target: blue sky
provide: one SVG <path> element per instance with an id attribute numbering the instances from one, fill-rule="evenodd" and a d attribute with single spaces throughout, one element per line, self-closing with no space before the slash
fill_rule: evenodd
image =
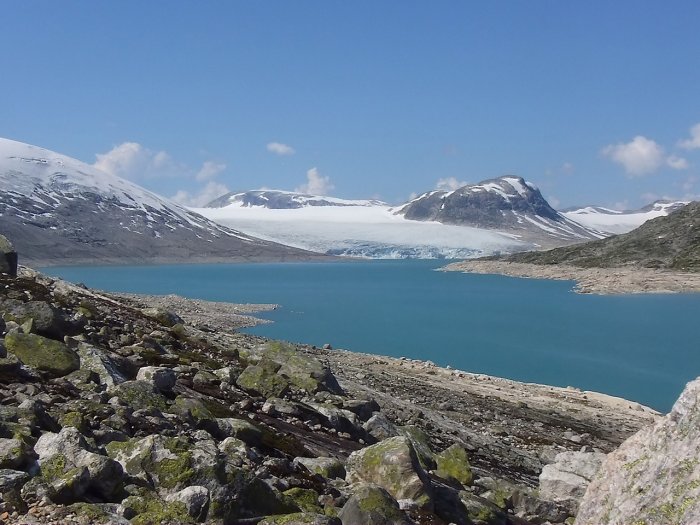
<path id="1" fill-rule="evenodd" d="M 700 30 L 700 3 L 695 1 L 482 2 L 393 0 L 352 1 L 320 0 L 278 1 L 126 1 L 114 2 L 6 0 L 0 23 L 0 136 L 34 144 L 93 163 L 162 194 L 195 204 L 224 191 L 259 188 L 308 189 L 349 198 L 378 197 L 393 203 L 407 199 L 411 193 L 509 174 L 517 174 L 537 184 L 554 205 L 597 204 L 634 208 L 662 196 L 700 198 Z"/>

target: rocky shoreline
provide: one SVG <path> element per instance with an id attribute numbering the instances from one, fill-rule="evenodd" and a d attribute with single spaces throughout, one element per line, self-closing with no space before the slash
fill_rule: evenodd
<path id="1" fill-rule="evenodd" d="M 558 264 L 554 265 L 545 265 L 487 260 L 469 260 L 452 263 L 442 268 L 443 271 L 452 271 L 468 273 L 504 275 L 513 277 L 577 281 L 574 290 L 578 293 L 605 294 L 668 293 L 700 293 L 700 274 L 696 273 L 628 267 L 612 268 L 584 268 Z"/>
<path id="2" fill-rule="evenodd" d="M 392 358 L 271 341 L 235 331 L 256 306 L 226 305 L 177 297 L 123 296 L 93 291 L 23 269 L 16 278 L 0 274 L 1 351 L 0 369 L 0 524 L 170 523 L 340 525 L 379 523 L 409 525 L 561 523 L 575 515 L 584 490 L 605 456 L 636 431 L 657 421 L 660 415 L 639 404 L 590 392 L 523 383 L 438 367 L 429 362 Z"/>

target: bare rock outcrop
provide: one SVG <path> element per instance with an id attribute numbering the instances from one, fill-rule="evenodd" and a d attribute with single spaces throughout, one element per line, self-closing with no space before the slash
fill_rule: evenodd
<path id="1" fill-rule="evenodd" d="M 597 475 L 589 486 L 580 505 L 576 525 L 594 524 L 598 525 L 632 523 L 642 524 L 671 523 L 679 525 L 700 523 L 700 377 L 688 384 L 668 415 L 652 426 L 644 428 L 628 439 L 615 451 L 608 455 Z"/>

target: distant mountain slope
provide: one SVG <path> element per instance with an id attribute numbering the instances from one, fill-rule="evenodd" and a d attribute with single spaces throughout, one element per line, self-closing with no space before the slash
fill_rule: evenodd
<path id="1" fill-rule="evenodd" d="M 700 272 L 700 202 L 693 202 L 666 216 L 650 220 L 631 232 L 592 242 L 540 252 L 519 253 L 502 258 L 507 261 L 548 265 L 553 264 L 565 264 L 582 267 L 619 267 L 626 266 L 670 269 L 696 272 Z"/>
<path id="2" fill-rule="evenodd" d="M 590 206 L 560 210 L 561 214 L 585 226 L 605 233 L 614 234 L 626 233 L 638 227 L 647 221 L 656 217 L 665 216 L 681 207 L 686 205 L 689 201 L 657 201 L 649 205 L 637 210 L 623 211 L 613 210 L 601 207 Z"/>
<path id="3" fill-rule="evenodd" d="M 12 241 L 20 256 L 21 261 L 35 264 L 149 262 L 269 259 L 301 258 L 310 255 L 295 249 L 258 239 L 217 224 L 172 202 L 123 179 L 109 175 L 80 161 L 35 146 L 0 138 L 0 231 Z"/>
<path id="4" fill-rule="evenodd" d="M 319 196 L 279 190 L 253 190 L 244 192 L 231 192 L 216 199 L 207 204 L 206 208 L 219 208 L 233 205 L 243 207 L 259 207 L 271 209 L 296 209 L 313 206 L 335 206 L 339 207 L 350 206 L 386 206 L 383 202 L 375 200 L 350 200 L 324 196 Z"/>
<path id="5" fill-rule="evenodd" d="M 512 232 L 531 237 L 537 242 L 548 244 L 563 244 L 605 237 L 605 235 L 588 228 L 559 213 L 549 205 L 538 189 L 520 177 L 506 176 L 495 179 L 490 179 L 474 185 L 467 185 L 453 191 L 435 190 L 424 194 L 396 209 L 396 213 L 403 215 L 406 219 L 421 221 L 436 221 L 441 223 Z"/>

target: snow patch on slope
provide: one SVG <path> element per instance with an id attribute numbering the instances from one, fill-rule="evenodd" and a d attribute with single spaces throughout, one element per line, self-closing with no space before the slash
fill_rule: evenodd
<path id="1" fill-rule="evenodd" d="M 564 216 L 586 227 L 610 234 L 622 234 L 632 231 L 650 219 L 665 216 L 682 206 L 686 205 L 690 201 L 664 202 L 660 201 L 639 210 L 631 211 L 620 211 L 599 207 L 589 206 L 577 209 L 560 212 Z"/>

